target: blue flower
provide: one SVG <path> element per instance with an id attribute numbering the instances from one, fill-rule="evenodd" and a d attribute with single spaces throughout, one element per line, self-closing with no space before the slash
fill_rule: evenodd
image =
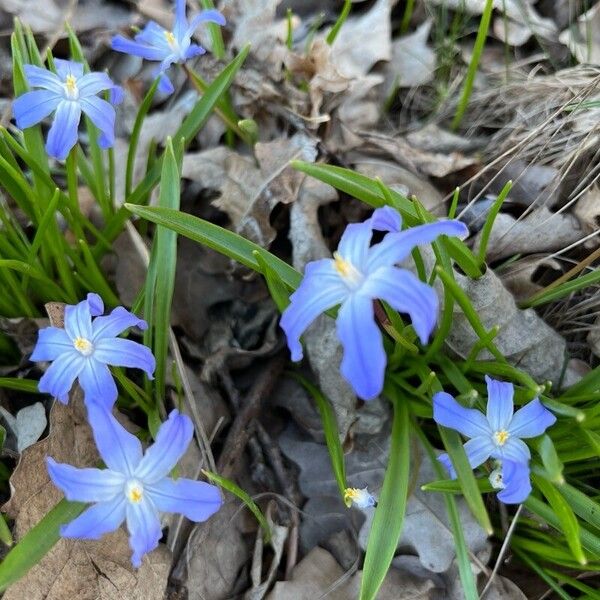
<path id="1" fill-rule="evenodd" d="M 78 140 L 78 127 L 82 112 L 86 114 L 101 133 L 99 143 L 102 148 L 110 148 L 114 143 L 115 108 L 109 103 L 96 95 L 109 90 L 112 104 L 118 104 L 122 99 L 122 90 L 114 84 L 107 74 L 98 72 L 83 74 L 83 64 L 77 62 L 55 59 L 56 73 L 33 65 L 24 65 L 25 75 L 29 85 L 34 88 L 42 88 L 27 92 L 17 98 L 12 106 L 17 125 L 22 130 L 37 124 L 54 112 L 55 116 L 47 138 L 46 149 L 49 155 L 63 161 Z"/>
<path id="2" fill-rule="evenodd" d="M 31 361 L 53 361 L 39 382 L 39 391 L 50 394 L 65 404 L 68 400 L 68 393 L 77 377 L 88 405 L 94 400 L 110 407 L 116 401 L 118 393 L 115 383 L 107 365 L 141 368 L 151 379 L 155 368 L 155 360 L 149 348 L 133 341 L 116 337 L 132 326 L 147 329 L 147 323 L 122 307 L 117 307 L 108 316 L 100 316 L 104 311 L 103 302 L 97 294 L 90 293 L 85 301 L 65 307 L 64 328 L 50 327 L 40 329 L 37 343 L 31 356 Z"/>
<path id="3" fill-rule="evenodd" d="M 176 0 L 174 25 L 170 31 L 151 21 L 146 25 L 144 29 L 131 40 L 121 35 L 114 36 L 111 43 L 114 50 L 143 58 L 152 61 L 161 62 L 155 75 L 160 76 L 159 88 L 162 92 L 170 94 L 174 89 L 165 72 L 172 64 L 185 62 L 191 58 L 204 54 L 206 51 L 203 47 L 191 42 L 191 37 L 199 25 L 203 22 L 212 22 L 224 26 L 225 20 L 222 14 L 216 10 L 205 10 L 196 15 L 188 22 L 186 15 L 186 0 Z"/>
<path id="4" fill-rule="evenodd" d="M 499 461 L 498 467 L 489 475 L 489 480 L 493 488 L 500 490 L 497 495 L 498 499 L 505 504 L 520 504 L 526 500 L 532 490 L 529 474 L 529 469 L 528 465 L 508 460 Z"/>
<path id="5" fill-rule="evenodd" d="M 501 462 L 501 470 L 495 472 L 496 481 L 501 481 L 503 491 L 498 496 L 503 502 L 510 503 L 516 502 L 513 498 L 527 497 L 531 489 L 529 481 L 529 461 L 531 457 L 530 451 L 523 439 L 539 436 L 556 421 L 556 417 L 536 398 L 514 413 L 513 397 L 514 389 L 512 384 L 495 380 L 486 376 L 488 399 L 486 415 L 475 409 L 464 408 L 447 392 L 437 392 L 433 398 L 433 417 L 438 424 L 454 429 L 469 439 L 463 446 L 472 469 L 478 467 L 491 457 Z M 456 478 L 456 472 L 447 453 L 438 457 L 452 478 Z"/>
<path id="6" fill-rule="evenodd" d="M 193 426 L 190 419 L 174 410 L 160 427 L 154 444 L 143 454 L 141 444 L 137 437 L 126 431 L 109 411 L 101 405 L 91 404 L 87 406 L 89 419 L 100 455 L 108 469 L 86 468 L 82 469 L 66 464 L 59 464 L 48 456 L 47 464 L 50 477 L 55 485 L 62 490 L 67 500 L 94 503 L 77 518 L 61 528 L 61 535 L 68 538 L 87 539 L 100 539 L 104 534 L 114 531 L 125 521 L 129 532 L 133 566 L 140 567 L 143 555 L 156 548 L 162 535 L 159 512 L 181 513 L 194 522 L 206 520 L 220 508 L 222 499 L 218 488 L 207 483 L 181 478 L 174 480 L 168 476 L 186 450 L 193 435 Z"/>
<path id="7" fill-rule="evenodd" d="M 282 315 L 281 326 L 285 333 L 293 361 L 300 361 L 303 355 L 300 337 L 319 314 L 341 304 L 336 321 L 338 335 L 344 350 L 341 371 L 358 396 L 366 400 L 375 398 L 382 391 L 386 361 L 382 336 L 374 318 L 373 299 L 385 300 L 393 309 L 410 314 L 414 328 L 423 345 L 427 342 L 437 320 L 438 300 L 435 291 L 410 272 L 394 266 L 407 257 L 415 246 L 432 242 L 440 235 L 464 236 L 469 232 L 463 223 L 456 221 L 441 221 L 401 231 L 401 218 L 397 211 L 388 206 L 374 211 L 372 217 L 364 222 L 348 225 L 333 259 L 322 259 L 307 264 L 303 281 L 290 298 L 291 303 Z M 388 232 L 380 243 L 370 246 L 373 230 Z"/>

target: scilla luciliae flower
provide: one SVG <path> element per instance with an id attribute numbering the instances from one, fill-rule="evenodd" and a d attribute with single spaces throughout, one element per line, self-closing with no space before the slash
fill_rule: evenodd
<path id="1" fill-rule="evenodd" d="M 91 292 L 85 300 L 75 305 L 65 306 L 64 328 L 50 326 L 39 330 L 37 343 L 31 356 L 31 361 L 53 361 L 40 380 L 38 388 L 40 392 L 49 393 L 63 403 L 68 402 L 68 394 L 76 378 L 83 390 L 86 403 L 96 401 L 110 407 L 116 401 L 118 392 L 108 365 L 143 369 L 151 379 L 155 368 L 155 359 L 150 349 L 143 345 L 117 336 L 130 327 L 147 328 L 146 322 L 122 307 L 115 308 L 109 315 L 103 316 L 104 306 L 101 297 Z"/>
<path id="2" fill-rule="evenodd" d="M 38 89 L 24 93 L 14 101 L 13 110 L 17 125 L 22 130 L 37 124 L 54 112 L 54 119 L 47 138 L 46 149 L 50 156 L 63 161 L 78 141 L 78 128 L 82 112 L 87 115 L 95 126 L 100 130 L 99 145 L 103 148 L 109 148 L 114 144 L 115 110 L 112 104 L 118 104 L 122 99 L 122 89 L 115 85 L 106 73 L 94 72 L 84 74 L 84 65 L 78 62 L 55 59 L 56 73 L 33 65 L 24 65 L 25 76 L 30 87 Z M 97 95 L 104 91 L 110 91 L 111 102 L 106 101 Z"/>
<path id="3" fill-rule="evenodd" d="M 99 404 L 90 404 L 88 408 L 88 417 L 99 453 L 108 469 L 86 468 L 80 469 L 67 464 L 56 463 L 51 457 L 47 458 L 48 471 L 51 479 L 68 500 L 93 503 L 76 519 L 61 527 L 61 535 L 68 538 L 97 539 L 115 530 L 125 521 L 128 529 L 133 565 L 139 568 L 144 555 L 156 548 L 162 535 L 159 512 L 180 513 L 195 522 L 204 521 L 220 509 L 222 500 L 219 488 L 208 483 L 182 478 L 174 479 L 168 476 L 186 450 L 193 435 L 193 427 L 190 418 L 174 410 L 160 427 L 154 444 L 143 453 L 139 439 L 124 429 L 107 408 Z"/>
<path id="4" fill-rule="evenodd" d="M 195 31 L 202 22 L 212 22 L 222 26 L 226 24 L 222 14 L 215 10 L 204 10 L 197 14 L 189 22 L 186 16 L 186 0 L 176 0 L 174 24 L 171 30 L 167 30 L 153 21 L 148 22 L 144 29 L 131 40 L 121 35 L 114 36 L 111 43 L 114 50 L 143 58 L 147 60 L 161 62 L 155 75 L 160 77 L 159 88 L 164 93 L 172 93 L 174 88 L 165 72 L 172 64 L 183 63 L 194 57 L 204 54 L 206 50 L 201 46 L 191 42 L 191 38 Z"/>
<path id="5" fill-rule="evenodd" d="M 513 384 L 495 380 L 486 375 L 488 398 L 486 415 L 476 409 L 464 408 L 447 392 L 437 392 L 433 398 L 433 417 L 438 424 L 454 429 L 469 439 L 463 446 L 472 469 L 478 467 L 491 457 L 500 462 L 500 468 L 492 475 L 497 488 L 505 491 L 498 496 L 503 502 L 512 503 L 514 498 L 526 498 L 531 490 L 529 479 L 529 461 L 531 457 L 529 448 L 523 439 L 532 438 L 543 434 L 547 428 L 555 423 L 556 417 L 536 398 L 514 413 L 513 401 L 514 389 Z M 447 453 L 438 457 L 453 479 L 457 476 Z"/>
<path id="6" fill-rule="evenodd" d="M 310 324 L 322 313 L 341 304 L 336 321 L 337 331 L 344 352 L 340 370 L 358 396 L 366 400 L 374 399 L 382 390 L 387 359 L 384 349 L 382 335 L 375 321 L 373 301 L 377 299 L 385 301 L 394 309 L 410 315 L 414 329 L 423 344 L 427 342 L 437 320 L 438 298 L 432 287 L 421 281 L 411 272 L 395 266 L 407 257 L 415 246 L 431 242 L 441 235 L 464 236 L 469 232 L 464 224 L 454 220 L 440 221 L 401 231 L 401 218 L 398 212 L 390 207 L 375 209 L 372 217 L 363 222 L 348 225 L 332 258 L 307 263 L 301 286 L 290 296 L 290 304 L 283 314 L 281 320 L 293 361 L 300 361 L 303 355 L 300 337 Z M 382 241 L 370 246 L 373 230 L 387 232 Z"/>

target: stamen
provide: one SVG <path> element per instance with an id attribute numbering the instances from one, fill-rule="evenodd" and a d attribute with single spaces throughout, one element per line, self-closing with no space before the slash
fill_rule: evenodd
<path id="1" fill-rule="evenodd" d="M 502 446 L 504 445 L 510 436 L 509 432 L 505 430 L 499 430 L 494 433 L 494 438 L 497 444 L 497 445 Z"/>
<path id="2" fill-rule="evenodd" d="M 84 338 L 78 337 L 73 342 L 74 347 L 79 351 L 82 355 L 87 356 L 91 355 L 94 349 L 93 344 L 88 340 Z"/>
<path id="3" fill-rule="evenodd" d="M 176 39 L 174 34 L 170 31 L 165 31 L 164 34 L 167 41 L 170 46 L 173 47 L 176 45 Z"/>
<path id="4" fill-rule="evenodd" d="M 334 267 L 338 273 L 346 283 L 353 287 L 357 287 L 361 283 L 363 279 L 362 275 L 351 262 L 343 258 L 338 252 L 334 252 L 333 256 L 334 258 Z"/>
<path id="5" fill-rule="evenodd" d="M 71 74 L 66 76 L 65 86 L 65 90 L 68 98 L 76 100 L 79 96 L 79 91 L 77 85 L 77 81 L 76 77 Z"/>
<path id="6" fill-rule="evenodd" d="M 137 504 L 143 499 L 143 487 L 139 481 L 135 480 L 130 480 L 126 486 L 126 496 L 130 502 Z"/>

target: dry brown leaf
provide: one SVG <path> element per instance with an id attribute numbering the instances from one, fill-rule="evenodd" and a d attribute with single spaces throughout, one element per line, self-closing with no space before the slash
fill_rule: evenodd
<path id="1" fill-rule="evenodd" d="M 170 554 L 163 545 L 146 558 L 138 571 L 133 568 L 130 559 L 131 553 L 126 532 L 120 529 L 96 541 L 83 541 L 62 539 L 20 580 L 7 589 L 3 597 L 7 600 L 60 600 L 71 598 L 82 600 L 112 599 L 162 600 L 170 567 Z M 46 456 L 80 467 L 95 466 L 99 459 L 83 403 L 81 390 L 76 387 L 67 406 L 55 401 L 50 414 L 50 432 L 47 438 L 25 449 L 10 480 L 12 496 L 2 509 L 15 521 L 15 536 L 18 540 L 43 518 L 62 498 L 62 493 L 52 484 L 47 473 L 45 460 Z M 46 306 L 52 323 L 56 326 L 63 326 L 64 305 L 53 303 Z"/>
<path id="2" fill-rule="evenodd" d="M 586 235 L 597 232 L 600 227 L 600 186 L 597 184 L 587 190 L 576 203 L 573 211 Z"/>
<path id="3" fill-rule="evenodd" d="M 533 255 L 527 256 L 512 263 L 508 266 L 500 271 L 498 275 L 507 289 L 512 293 L 517 303 L 526 300 L 545 287 L 532 279 L 533 275 L 541 268 L 556 271 L 558 277 L 562 272 L 561 265 L 557 260 L 549 258 L 544 254 Z"/>
<path id="4" fill-rule="evenodd" d="M 182 173 L 183 177 L 197 181 L 207 188 L 220 190 L 220 197 L 212 203 L 228 214 L 236 231 L 264 247 L 268 247 L 275 236 L 275 232 L 270 223 L 271 210 L 279 203 L 289 204 L 295 200 L 300 186 L 305 176 L 288 165 L 291 160 L 298 159 L 310 162 L 315 160 L 317 154 L 316 140 L 297 132 L 292 138 L 283 138 L 269 142 L 256 144 L 255 152 L 259 168 L 252 160 L 224 147 L 186 155 L 183 162 Z"/>
<path id="5" fill-rule="evenodd" d="M 487 248 L 486 261 L 491 262 L 517 254 L 526 254 L 558 251 L 580 240 L 583 236 L 581 229 L 576 218 L 569 214 L 561 213 L 553 213 L 546 207 L 541 207 L 532 211 L 524 217 L 518 220 L 508 214 L 501 213 L 497 215 L 493 225 Z M 475 252 L 479 249 L 482 233 L 480 232 L 475 239 L 474 244 Z"/>

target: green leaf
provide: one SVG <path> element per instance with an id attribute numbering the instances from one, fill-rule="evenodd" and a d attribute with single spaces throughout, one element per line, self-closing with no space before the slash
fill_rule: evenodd
<path id="1" fill-rule="evenodd" d="M 60 538 L 59 532 L 60 526 L 69 522 L 78 516 L 86 506 L 84 503 L 69 502 L 63 499 L 38 523 L 24 535 L 16 545 L 4 558 L 0 565 L 0 592 L 4 590 L 24 576 L 29 570 L 41 560 Z"/>
<path id="2" fill-rule="evenodd" d="M 258 273 L 262 273 L 261 264 L 256 260 L 257 252 L 283 283 L 293 289 L 297 288 L 303 276 L 291 266 L 256 244 L 231 231 L 197 217 L 168 208 L 138 206 L 130 204 L 125 204 L 125 208 L 133 213 L 159 225 L 164 226 L 190 239 L 215 250 L 252 269 Z"/>
<path id="3" fill-rule="evenodd" d="M 321 417 L 326 443 L 330 457 L 333 472 L 337 482 L 340 493 L 340 496 L 343 500 L 345 491 L 347 487 L 344 454 L 340 440 L 336 417 L 330 402 L 316 386 L 300 375 L 293 373 L 291 375 L 301 383 L 314 399 Z"/>
<path id="4" fill-rule="evenodd" d="M 544 466 L 552 482 L 559 484 L 563 484 L 564 482 L 563 470 L 564 466 L 558 455 L 555 447 L 550 437 L 546 434 L 531 441 L 536 449 L 542 460 Z"/>
<path id="5" fill-rule="evenodd" d="M 437 492 L 455 494 L 463 494 L 460 482 L 456 480 L 445 479 L 447 480 L 440 480 L 428 483 L 421 486 L 421 490 L 429 492 Z M 487 478 L 483 479 L 476 479 L 476 481 L 479 491 L 483 493 L 491 492 L 495 491 Z"/>
<path id="6" fill-rule="evenodd" d="M 264 259 L 260 253 L 255 251 L 253 254 L 258 264 L 260 264 L 263 275 L 272 298 L 277 306 L 280 312 L 282 312 L 286 309 L 290 302 L 289 298 L 290 294 L 289 288 L 286 286 L 277 274 Z"/>
<path id="7" fill-rule="evenodd" d="M 243 490 L 232 481 L 217 474 L 209 471 L 203 470 L 204 475 L 211 481 L 238 497 L 248 508 L 256 518 L 264 532 L 267 542 L 271 537 L 271 531 L 268 523 L 261 510 L 251 497 Z"/>
<path id="8" fill-rule="evenodd" d="M 374 515 L 367 545 L 360 591 L 360 600 L 375 600 L 392 560 L 398 544 L 404 521 L 408 498 L 410 471 L 410 419 L 407 402 L 397 397 L 394 401 L 394 412 L 389 459 L 377 507 Z"/>

